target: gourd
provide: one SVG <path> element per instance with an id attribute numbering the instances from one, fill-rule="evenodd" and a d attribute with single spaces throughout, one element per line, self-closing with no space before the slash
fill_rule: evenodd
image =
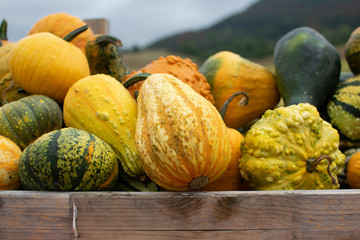
<path id="1" fill-rule="evenodd" d="M 198 190 L 219 178 L 226 169 L 231 159 L 231 149 L 226 126 L 216 108 L 206 99 L 199 94 L 187 84 L 170 74 L 159 74 L 150 74 L 143 83 L 137 99 L 137 113 L 135 139 L 140 156 L 141 162 L 147 176 L 160 186 L 167 190 L 177 191 Z"/>
<path id="2" fill-rule="evenodd" d="M 112 189 L 117 181 L 118 173 L 118 165 L 116 155 L 110 145 L 96 136 L 85 131 L 73 128 L 64 128 L 44 134 L 26 148 L 21 155 L 19 161 L 19 174 L 22 187 L 27 190 L 48 191 L 87 191 Z"/>
<path id="3" fill-rule="evenodd" d="M 246 133 L 242 150 L 242 155 L 240 161 L 240 169 L 242 178 L 248 182 L 249 187 L 258 190 L 263 190 L 334 189 L 339 188 L 337 177 L 341 172 L 345 163 L 345 156 L 339 149 L 339 134 L 331 125 L 320 117 L 319 113 L 315 107 L 307 103 L 303 103 L 284 107 L 279 107 L 273 110 L 267 110 L 261 118 Z"/>
<path id="4" fill-rule="evenodd" d="M 31 94 L 39 94 L 48 96 L 56 100 L 57 102 L 62 103 L 67 92 L 71 85 L 80 79 L 90 74 L 88 62 L 85 55 L 81 50 L 69 42 L 80 33 L 87 29 L 87 25 L 77 29 L 62 39 L 52 33 L 44 32 L 30 35 L 25 37 L 18 41 L 11 54 L 10 59 L 10 71 L 15 82 L 27 92 Z"/>
<path id="5" fill-rule="evenodd" d="M 344 136 L 349 139 L 353 141 L 360 139 L 360 101 L 359 97 L 360 91 L 360 76 L 356 76 L 340 82 L 337 87 L 336 91 L 330 100 L 327 105 L 327 112 L 330 119 L 331 124 Z"/>
<path id="6" fill-rule="evenodd" d="M 287 33 L 278 40 L 275 46 L 274 53 L 274 61 L 277 83 L 280 94 L 284 101 L 285 106 L 301 103 L 308 103 L 316 107 L 320 111 L 325 108 L 328 100 L 334 93 L 340 77 L 341 66 L 340 57 L 335 47 L 324 37 L 319 33 L 310 27 L 298 27 Z"/>
<path id="7" fill-rule="evenodd" d="M 155 192 L 160 191 L 160 188 L 152 180 L 145 176 L 141 179 L 134 177 L 129 176 L 122 168 L 123 167 L 119 167 L 119 175 L 117 183 L 114 189 L 114 190 L 118 191 L 137 192 Z"/>
<path id="8" fill-rule="evenodd" d="M 128 70 L 121 58 L 121 53 L 119 49 L 122 45 L 121 40 L 113 36 L 109 35 L 104 35 L 96 35 L 95 40 L 88 41 L 85 47 L 85 52 L 87 59 L 89 63 L 90 71 L 91 75 L 102 73 L 111 76 L 115 78 L 121 83 L 124 78 L 127 73 L 128 75 Z"/>
<path id="9" fill-rule="evenodd" d="M 20 156 L 22 152 L 20 148 L 11 140 L 5 137 L 0 135 L 0 190 L 12 190 L 20 188 L 20 181 L 18 171 L 18 163 Z"/>
<path id="10" fill-rule="evenodd" d="M 10 72 L 10 68 L 9 63 L 10 54 L 16 43 L 11 42 L 1 47 L 0 48 L 0 106 L 4 105 L 6 103 L 14 101 L 29 95 L 28 93 L 18 86 L 18 84 L 13 81 L 12 76 Z"/>
<path id="11" fill-rule="evenodd" d="M 4 19 L 3 19 L 0 25 L 0 47 L 5 45 L 9 43 L 7 35 L 7 21 Z"/>
<path id="12" fill-rule="evenodd" d="M 360 187 L 360 152 L 356 152 L 358 153 L 353 154 L 349 160 L 347 167 L 347 182 L 351 189 L 359 189 Z"/>
<path id="13" fill-rule="evenodd" d="M 214 105 L 214 99 L 210 91 L 210 87 L 206 79 L 199 71 L 197 65 L 188 58 L 182 58 L 178 56 L 173 55 L 169 55 L 165 57 L 162 56 L 155 60 L 150 63 L 144 67 L 136 71 L 133 71 L 124 78 L 123 83 L 124 83 L 136 75 L 142 73 L 148 73 L 152 74 L 157 73 L 167 73 L 172 75 L 179 79 L 188 84 L 197 92 L 204 97 L 210 102 Z M 131 95 L 135 98 L 134 93 L 139 90 L 143 82 L 141 81 L 134 84 L 127 88 Z"/>
<path id="14" fill-rule="evenodd" d="M 229 139 L 229 143 L 231 147 L 231 160 L 227 168 L 220 178 L 213 182 L 206 185 L 202 190 L 205 191 L 235 191 L 244 190 L 243 182 L 241 178 L 239 166 L 239 160 L 241 156 L 241 146 L 244 140 L 244 135 L 237 130 L 233 128 L 228 127 L 227 130 Z M 233 99 L 239 95 L 242 95 L 246 97 L 246 100 L 243 105 L 246 106 L 248 103 L 248 95 L 244 92 L 239 91 L 233 94 L 227 99 L 222 107 L 219 112 L 223 120 L 225 118 L 226 112 L 229 104 Z"/>
<path id="15" fill-rule="evenodd" d="M 219 110 L 228 98 L 234 93 L 238 91 L 246 92 L 250 99 L 249 105 L 241 106 L 241 98 L 237 98 L 238 101 L 232 101 L 228 107 L 228 113 L 225 117 L 225 122 L 228 127 L 237 129 L 241 127 L 246 123 L 262 115 L 266 110 L 275 107 L 280 99 L 280 97 L 274 75 L 268 69 L 261 65 L 244 58 L 237 54 L 229 51 L 221 51 L 209 57 L 200 68 L 200 72 L 204 75 L 210 86 L 211 92 L 214 98 L 216 108 Z"/>
<path id="16" fill-rule="evenodd" d="M 145 174 L 141 165 L 135 141 L 135 130 L 137 107 L 135 101 L 121 83 L 111 76 L 103 74 L 96 74 L 81 79 L 74 84 L 69 90 L 65 98 L 63 109 L 64 122 L 66 126 L 78 128 L 89 132 L 96 135 L 110 144 L 119 156 L 121 164 L 127 174 L 133 177 L 139 177 Z"/>
<path id="17" fill-rule="evenodd" d="M 49 32 L 63 39 L 68 33 L 73 31 L 85 25 L 87 25 L 85 21 L 77 17 L 64 12 L 56 12 L 58 13 L 53 13 L 45 16 L 40 19 L 36 22 L 35 22 L 29 31 L 28 35 L 30 35 L 42 32 Z M 87 29 L 74 39 L 71 43 L 80 49 L 84 53 L 87 42 L 95 39 L 95 35 L 89 26 Z"/>
<path id="18" fill-rule="evenodd" d="M 61 109 L 57 103 L 52 99 L 46 96 L 40 95 L 31 95 L 4 105 L 0 108 L 0 135 L 7 137 L 11 140 L 23 150 L 26 147 L 32 142 L 45 133 L 61 128 L 63 119 Z"/>
<path id="19" fill-rule="evenodd" d="M 356 75 L 360 74 L 360 45 L 359 47 L 360 41 L 360 27 L 357 27 L 351 34 L 349 38 L 345 44 L 345 57 L 350 69 L 354 75 Z"/>

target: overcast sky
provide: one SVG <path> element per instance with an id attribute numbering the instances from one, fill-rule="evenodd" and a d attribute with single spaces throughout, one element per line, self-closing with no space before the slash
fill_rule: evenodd
<path id="1" fill-rule="evenodd" d="M 8 37 L 10 41 L 17 41 L 26 35 L 34 23 L 41 18 L 49 14 L 57 12 L 65 12 L 82 19 L 105 18 L 109 20 L 110 24 L 110 33 L 122 40 L 124 48 L 130 48 L 136 45 L 142 47 L 162 38 L 168 36 L 185 31 L 198 30 L 210 26 L 227 17 L 246 9 L 258 0 L 169 0 L 96 0 L 63 0 L 59 1 L 29 0 L 2 0 L 0 6 L 0 20 L 4 18 L 8 21 Z"/>

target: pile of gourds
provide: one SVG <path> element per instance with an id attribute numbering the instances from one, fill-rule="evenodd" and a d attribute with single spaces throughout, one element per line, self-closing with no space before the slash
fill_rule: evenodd
<path id="1" fill-rule="evenodd" d="M 119 48 L 123 44 L 115 36 L 97 35 L 80 19 L 65 13 L 54 13 L 39 20 L 24 38 L 15 43 L 7 41 L 5 20 L 0 29 L 0 90 L 2 97 L 0 112 L 0 189 L 21 189 L 43 191 L 84 191 L 101 190 L 124 191 L 222 191 L 255 190 L 334 189 L 344 187 L 360 188 L 360 156 L 354 147 L 346 160 L 344 143 L 355 147 L 360 136 L 359 112 L 360 102 L 353 96 L 358 94 L 358 50 L 352 42 L 360 38 L 355 30 L 345 49 L 352 72 L 345 80 L 340 70 L 340 58 L 334 47 L 319 33 L 308 27 L 295 29 L 278 40 L 274 52 L 275 74 L 263 66 L 230 51 L 221 51 L 211 56 L 199 67 L 189 59 L 172 55 L 160 57 L 139 70 L 129 70 L 122 60 Z"/>

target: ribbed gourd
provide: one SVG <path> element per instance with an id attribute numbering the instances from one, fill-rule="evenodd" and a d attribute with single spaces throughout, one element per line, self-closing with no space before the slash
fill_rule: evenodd
<path id="1" fill-rule="evenodd" d="M 44 134 L 51 131 L 61 129 L 63 121 L 62 112 L 57 102 L 47 96 L 39 95 L 31 95 L 6 104 L 0 108 L 0 134 L 14 141 L 22 150 L 39 137 Z"/>
<path id="2" fill-rule="evenodd" d="M 135 141 L 135 129 L 137 109 L 136 103 L 124 86 L 114 78 L 108 75 L 102 74 L 96 74 L 81 79 L 74 84 L 69 90 L 64 100 L 63 111 L 64 121 L 67 126 L 82 129 L 96 135 L 110 144 L 118 155 L 122 166 L 125 172 L 133 177 L 139 177 L 143 175 L 144 171 L 141 165 Z"/>
<path id="3" fill-rule="evenodd" d="M 63 128 L 45 134 L 29 145 L 23 152 L 19 160 L 19 174 L 22 186 L 26 190 L 49 191 L 87 191 L 112 189 L 116 183 L 118 175 L 118 163 L 115 154 L 110 145 L 101 139 L 94 135 L 82 130 L 74 128 Z"/>
<path id="4" fill-rule="evenodd" d="M 360 97 L 359 99 L 360 91 L 360 76 L 356 76 L 340 82 L 337 87 L 336 91 L 330 100 L 327 105 L 327 112 L 329 116 L 331 124 L 344 136 L 352 141 L 360 139 Z"/>
<path id="5" fill-rule="evenodd" d="M 152 74 L 142 83 L 137 100 L 137 109 L 136 132 L 135 137 L 141 161 L 147 176 L 160 186 L 168 190 L 176 191 L 197 190 L 218 179 L 225 171 L 231 159 L 231 150 L 227 133 L 227 128 L 216 108 L 207 100 L 200 95 L 187 84 L 170 74 Z"/>
<path id="6" fill-rule="evenodd" d="M 273 110 L 268 110 L 250 129 L 245 136 L 240 163 L 240 169 L 242 178 L 247 181 L 250 188 L 258 190 L 291 190 L 304 189 L 308 190 L 315 189 L 334 189 L 339 188 L 337 177 L 341 172 L 345 163 L 345 156 L 339 149 L 339 134 L 330 124 L 321 118 L 316 108 L 308 103 L 280 107 Z"/>
<path id="7" fill-rule="evenodd" d="M 20 188 L 20 180 L 18 170 L 18 164 L 20 156 L 22 153 L 21 149 L 12 141 L 5 137 L 0 135 L 0 190 L 12 190 Z"/>

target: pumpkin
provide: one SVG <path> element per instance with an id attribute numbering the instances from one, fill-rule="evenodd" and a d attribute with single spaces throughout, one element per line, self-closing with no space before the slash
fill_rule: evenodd
<path id="1" fill-rule="evenodd" d="M 113 36 L 109 35 L 102 35 L 96 35 L 96 39 L 88 42 L 85 47 L 85 52 L 90 68 L 90 73 L 93 75 L 100 73 L 106 74 L 111 76 L 115 78 L 121 83 L 125 76 L 128 72 L 128 70 L 121 58 L 121 54 L 119 49 L 122 45 L 121 40 Z"/>
<path id="2" fill-rule="evenodd" d="M 227 168 L 220 178 L 213 182 L 206 185 L 202 190 L 205 191 L 233 191 L 244 190 L 243 182 L 241 178 L 239 166 L 239 160 L 241 156 L 241 146 L 244 140 L 244 135 L 237 130 L 233 128 L 228 127 L 227 130 L 229 139 L 229 143 L 231 147 L 231 160 Z M 247 98 L 243 105 L 245 106 L 248 102 L 248 95 L 243 92 L 236 92 L 227 99 L 222 107 L 219 112 L 223 120 L 224 119 L 228 105 L 233 99 L 239 95 L 243 95 Z"/>
<path id="3" fill-rule="evenodd" d="M 43 17 L 33 24 L 33 25 L 29 31 L 28 35 L 30 35 L 42 32 L 49 32 L 63 39 L 68 33 L 73 31 L 87 24 L 81 19 L 77 17 L 64 12 L 56 12 L 58 13 L 53 13 Z M 95 39 L 95 35 L 90 27 L 85 31 L 83 32 L 70 43 L 81 49 L 82 52 L 85 52 L 85 47 L 88 41 Z"/>
<path id="4" fill-rule="evenodd" d="M 82 129 L 96 135 L 110 144 L 119 156 L 121 164 L 127 174 L 133 177 L 139 177 L 143 175 L 144 171 L 141 165 L 135 141 L 135 130 L 137 107 L 135 101 L 121 83 L 111 76 L 103 74 L 96 74 L 81 79 L 70 88 L 65 98 L 63 109 L 64 122 L 67 126 Z"/>
<path id="5" fill-rule="evenodd" d="M 327 105 L 327 112 L 330 119 L 331 124 L 344 136 L 352 141 L 360 140 L 360 101 L 359 97 L 360 91 L 360 76 L 356 76 L 342 81 L 338 85 L 336 91 L 330 100 Z"/>
<path id="6" fill-rule="evenodd" d="M 197 190 L 214 181 L 220 177 L 226 169 L 231 159 L 231 148 L 229 144 L 227 129 L 217 109 L 206 99 L 199 94 L 190 86 L 172 75 L 159 73 L 150 75 L 143 83 L 137 99 L 137 113 L 135 139 L 140 156 L 141 162 L 147 176 L 164 189 L 176 191 Z"/>
<path id="7" fill-rule="evenodd" d="M 204 97 L 210 102 L 214 105 L 214 99 L 210 91 L 210 87 L 205 78 L 199 71 L 197 65 L 188 58 L 182 58 L 178 56 L 173 55 L 169 55 L 165 57 L 162 56 L 155 60 L 150 63 L 144 67 L 136 71 L 133 71 L 128 75 L 124 78 L 123 82 L 125 82 L 136 75 L 142 73 L 151 73 L 149 74 L 157 73 L 167 73 L 172 75 L 179 79 L 188 84 L 197 92 Z M 139 90 L 143 82 L 141 81 L 127 88 L 135 99 L 134 93 Z"/>
<path id="8" fill-rule="evenodd" d="M 316 107 L 321 110 L 325 107 L 329 99 L 334 93 L 340 78 L 341 65 L 340 56 L 337 50 L 327 39 L 314 29 L 307 27 L 300 27 L 294 29 L 283 36 L 277 41 L 274 51 L 274 64 L 275 68 L 277 85 L 285 106 L 301 103 L 308 103 Z"/>
<path id="9" fill-rule="evenodd" d="M 351 34 L 349 38 L 345 44 L 345 57 L 350 69 L 352 73 L 356 75 L 360 74 L 360 27 L 357 27 Z"/>
<path id="10" fill-rule="evenodd" d="M 9 63 L 10 54 L 16 43 L 9 43 L 0 48 L 0 96 L 1 98 L 0 102 L 0 106 L 4 105 L 6 103 L 14 101 L 29 95 L 28 93 L 18 86 L 18 84 L 13 81 L 12 76 L 10 72 L 10 68 Z"/>
<path id="11" fill-rule="evenodd" d="M 225 117 L 225 122 L 228 127 L 237 129 L 241 127 L 246 123 L 262 115 L 267 109 L 275 107 L 280 99 L 280 97 L 274 75 L 268 69 L 261 65 L 244 58 L 237 54 L 229 51 L 221 51 L 209 57 L 200 68 L 200 72 L 205 76 L 211 88 L 211 92 L 215 101 L 215 106 L 219 111 L 225 102 L 234 92 L 241 91 L 246 92 L 250 100 L 249 104 L 244 107 L 237 101 L 233 101 L 229 104 L 228 113 Z"/>
<path id="12" fill-rule="evenodd" d="M 357 152 L 350 157 L 347 167 L 347 175 L 346 180 L 347 178 L 347 184 L 353 189 L 359 189 L 360 187 L 360 152 Z"/>
<path id="13" fill-rule="evenodd" d="M 267 110 L 261 118 L 246 133 L 242 150 L 242 155 L 240 161 L 240 169 L 242 178 L 248 182 L 249 187 L 258 190 L 291 190 L 304 189 L 308 190 L 315 189 L 334 189 L 339 188 L 337 177 L 341 172 L 345 163 L 345 156 L 339 149 L 339 134 L 331 125 L 320 117 L 319 113 L 315 107 L 307 103 L 285 106 L 271 110 Z"/>
<path id="14" fill-rule="evenodd" d="M 46 96 L 40 95 L 31 95 L 4 105 L 0 108 L 0 134 L 14 141 L 22 150 L 32 142 L 43 134 L 53 130 L 61 128 L 62 124 L 62 111 L 58 104 L 52 99 Z"/>
<path id="15" fill-rule="evenodd" d="M 21 155 L 19 161 L 19 174 L 22 186 L 26 190 L 49 191 L 82 191 L 103 190 L 112 189 L 117 181 L 118 173 L 118 165 L 116 155 L 109 144 L 96 136 L 80 129 L 70 128 L 63 128 L 61 129 L 52 131 L 43 135 L 25 149 Z"/>
<path id="16" fill-rule="evenodd" d="M 57 102 L 62 103 L 67 92 L 73 83 L 82 78 L 90 74 L 88 62 L 84 53 L 68 41 L 70 41 L 87 28 L 87 25 L 72 32 L 63 39 L 51 33 L 45 32 L 35 34 L 25 37 L 18 41 L 11 53 L 10 58 L 10 70 L 13 80 L 28 93 L 46 95 L 56 100 Z"/>
<path id="17" fill-rule="evenodd" d="M 18 171 L 18 163 L 20 156 L 22 152 L 20 148 L 11 140 L 5 137 L 0 135 L 0 190 L 11 190 L 20 188 L 20 181 Z"/>
<path id="18" fill-rule="evenodd" d="M 9 43 L 7 35 L 7 21 L 4 19 L 3 19 L 0 26 L 0 46 L 1 46 L 5 45 Z"/>

